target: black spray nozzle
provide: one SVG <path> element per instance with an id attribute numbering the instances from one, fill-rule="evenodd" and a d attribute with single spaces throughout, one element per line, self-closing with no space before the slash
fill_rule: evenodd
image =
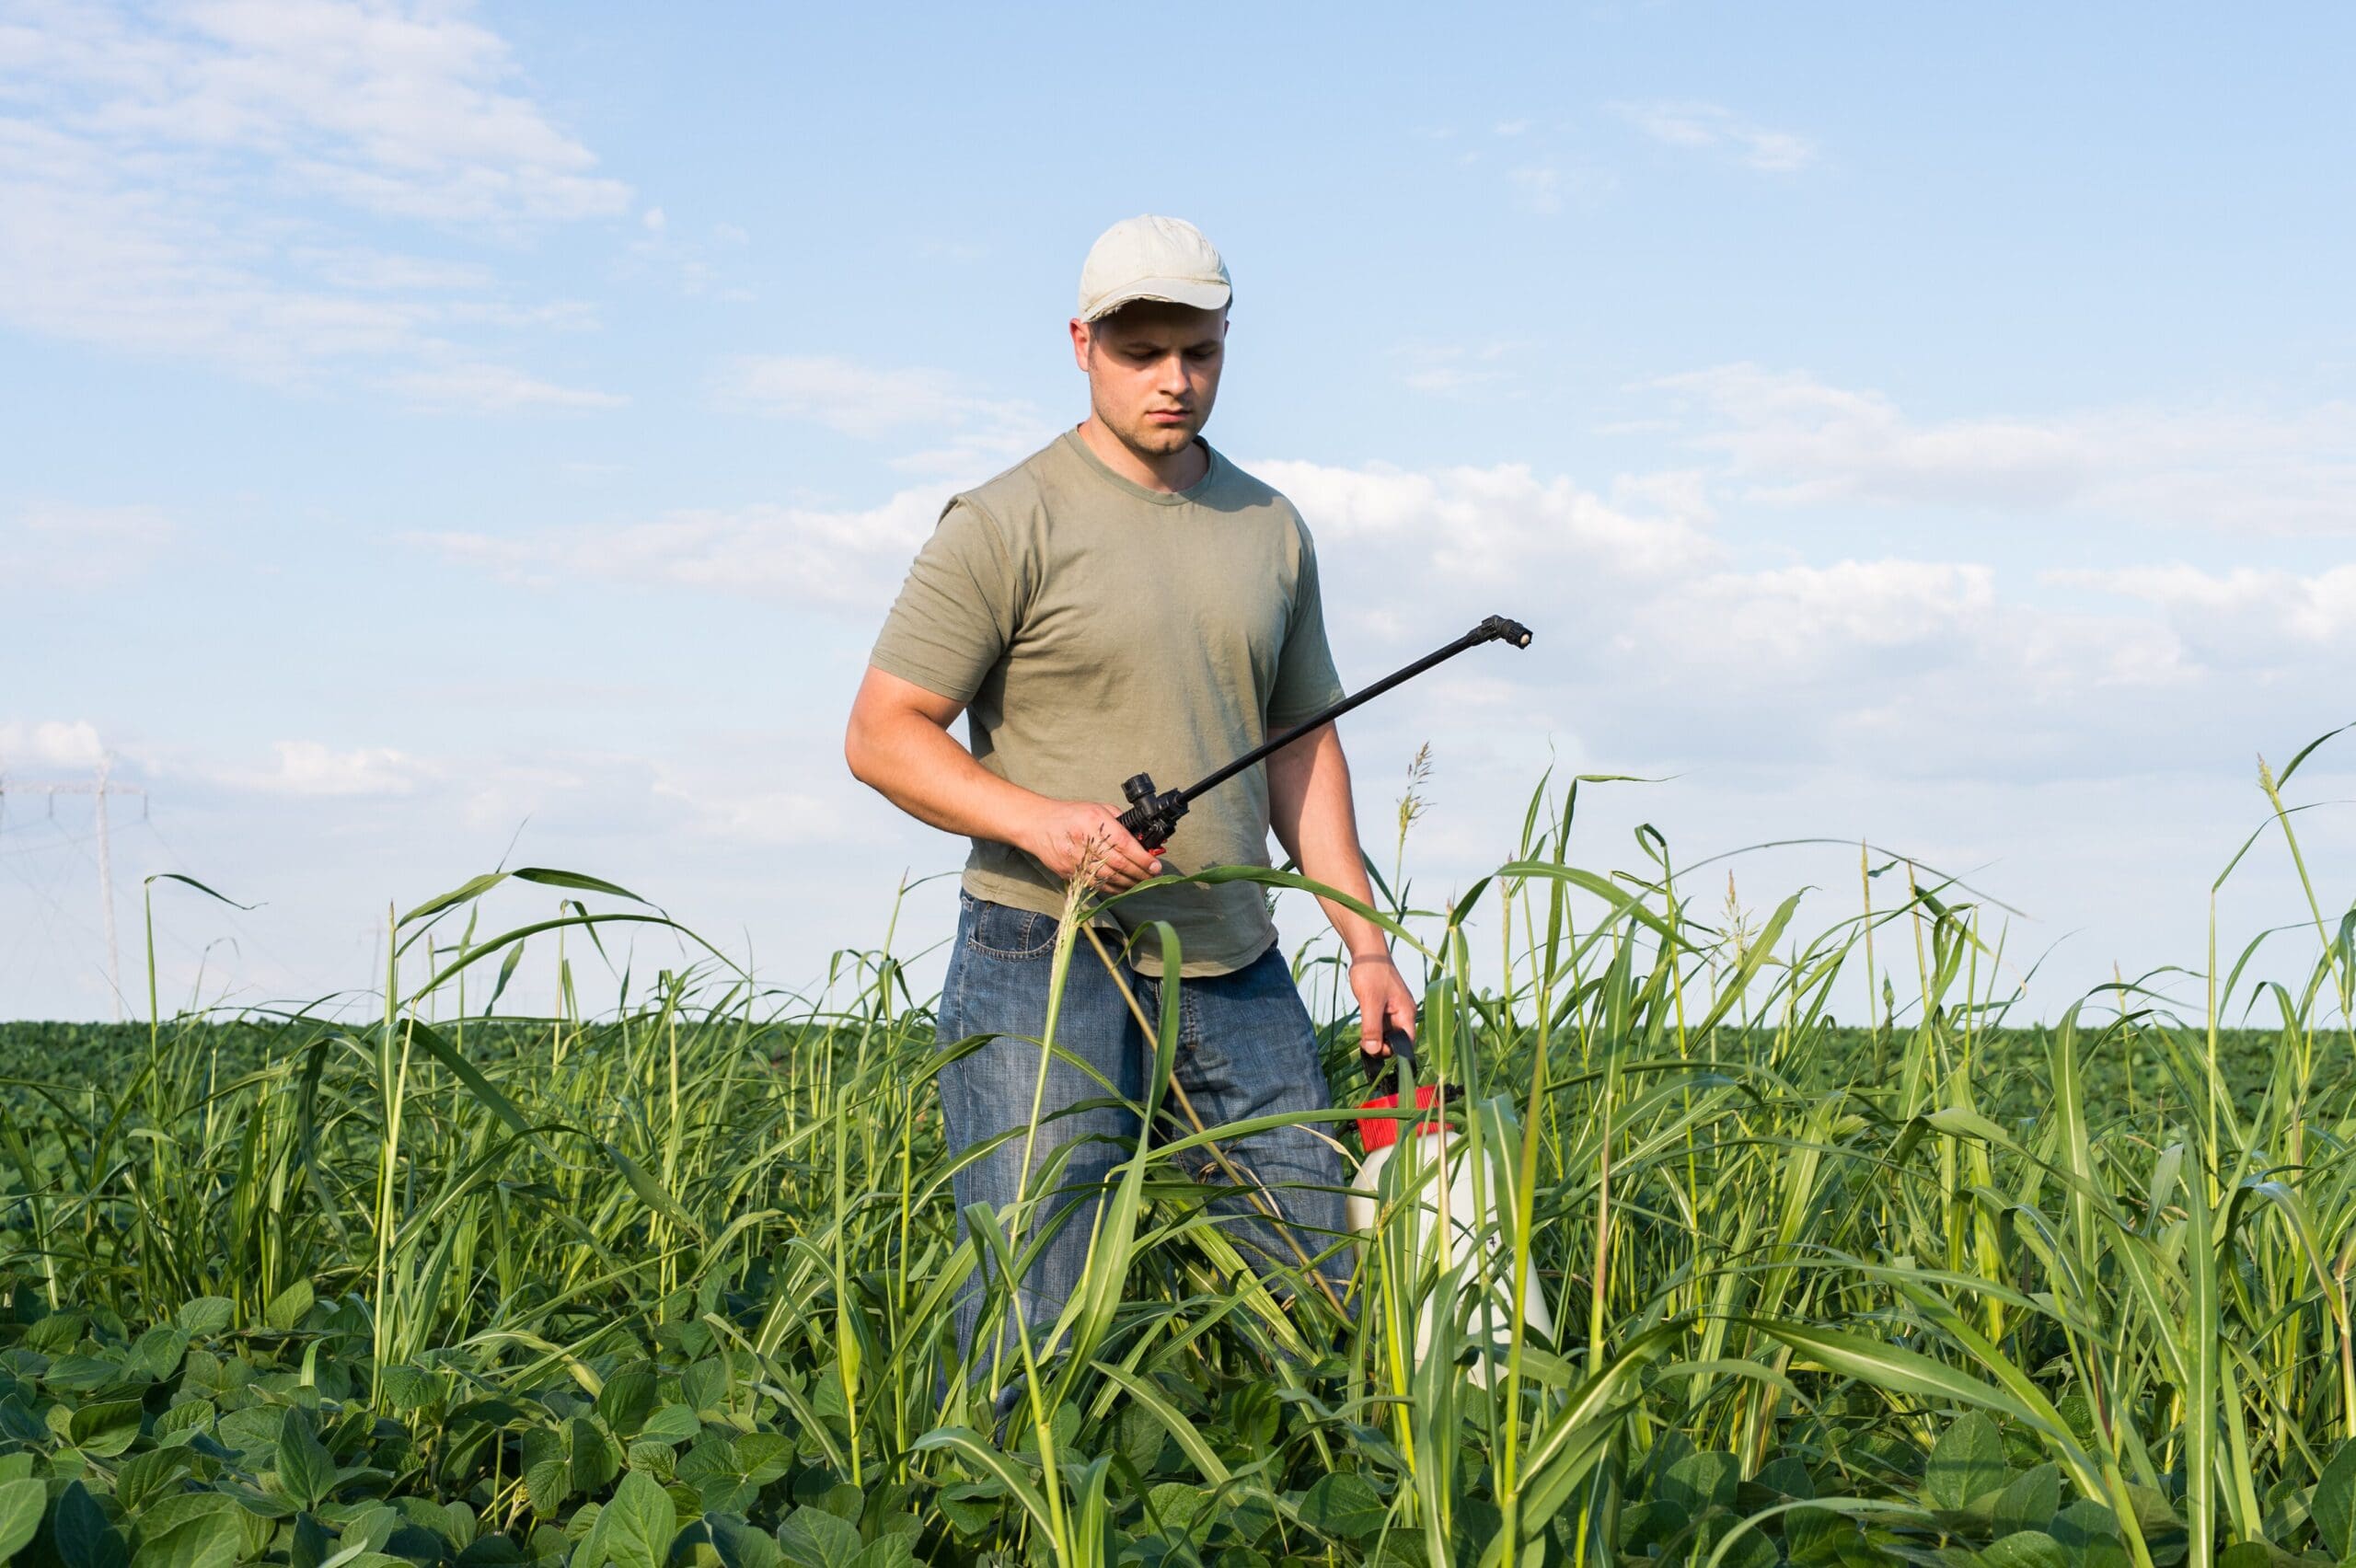
<path id="1" fill-rule="evenodd" d="M 1122 788 L 1130 806 L 1118 819 L 1122 827 L 1149 851 L 1158 851 L 1166 844 L 1179 819 L 1186 813 L 1188 802 L 1185 793 L 1177 790 L 1157 792 L 1150 776 L 1142 772 L 1127 779 Z"/>
<path id="2" fill-rule="evenodd" d="M 1528 628 L 1518 622 L 1503 617 L 1492 616 L 1484 618 L 1475 631 L 1484 640 L 1505 640 L 1519 649 L 1528 649 L 1532 640 L 1532 634 Z"/>

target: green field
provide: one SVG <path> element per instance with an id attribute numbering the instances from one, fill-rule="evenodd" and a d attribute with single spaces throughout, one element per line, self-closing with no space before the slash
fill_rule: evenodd
<path id="1" fill-rule="evenodd" d="M 365 1021 L 157 1020 L 151 1027 L 0 1027 L 0 1548 L 44 1564 L 708 1563 L 873 1568 L 891 1563 L 2255 1563 L 2344 1561 L 2356 1539 L 2356 1360 L 2346 1287 L 2356 1245 L 2350 927 L 2316 900 L 2301 969 L 2219 974 L 2215 1002 L 2177 1019 L 2125 992 L 2036 1029 L 2003 1022 L 2001 973 L 1969 908 L 1883 875 L 1843 913 L 1820 893 L 1741 923 L 1660 876 L 1579 870 L 1567 807 L 1548 807 L 1466 906 L 1401 915 L 1403 957 L 1427 980 L 1424 1053 L 1461 1092 L 1452 1117 L 1558 1325 L 1551 1344 L 1513 1321 L 1495 1359 L 1446 1309 L 1431 1355 L 1415 1355 L 1418 1309 L 1481 1300 L 1393 1201 L 1363 1248 L 1345 1311 L 1310 1292 L 1284 1306 L 1245 1274 L 1170 1137 L 1130 1152 L 1081 1289 L 1050 1335 L 969 1384 L 955 1365 L 946 1302 L 977 1258 L 958 1244 L 930 1069 L 929 1005 L 886 952 L 845 953 L 824 997 L 768 996 L 713 961 L 596 1018 L 483 1017 L 519 943 L 587 955 L 660 916 L 619 892 L 552 872 L 479 880 L 401 923 L 396 983 Z M 525 891 L 549 915 L 513 932 L 475 934 L 484 902 Z M 1354 1024 L 1336 1019 L 1329 1050 L 1337 1090 L 1353 1094 Z M 1878 1028 L 1831 1012 L 1867 993 L 1890 997 Z M 1099 962 L 1068 925 L 1057 963 Z M 1304 987 L 1330 995 L 1331 967 L 1304 959 Z"/>

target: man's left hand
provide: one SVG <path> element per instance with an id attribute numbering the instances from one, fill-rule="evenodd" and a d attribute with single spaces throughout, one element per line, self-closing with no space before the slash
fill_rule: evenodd
<path id="1" fill-rule="evenodd" d="M 1358 1005 L 1361 1020 L 1361 1051 L 1369 1055 L 1389 1055 L 1391 1052 L 1383 1038 L 1391 1029 L 1399 1029 L 1414 1038 L 1417 1026 L 1417 1005 L 1403 976 L 1386 952 L 1373 951 L 1353 957 L 1349 981 Z"/>

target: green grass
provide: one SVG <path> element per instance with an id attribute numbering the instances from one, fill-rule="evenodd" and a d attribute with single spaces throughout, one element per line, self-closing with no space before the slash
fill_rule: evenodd
<path id="1" fill-rule="evenodd" d="M 0 1101 L 22 1110 L 37 1102 L 36 1083 L 102 1085 L 144 1063 L 150 1037 L 147 1023 L 0 1022 Z M 2176 1087 L 2163 1037 L 2147 1027 L 2100 1034 L 2079 1066 L 2087 1102 L 2096 1117 L 2165 1113 Z M 2050 1112 L 2050 1031 L 2028 1026 L 1990 1026 L 1979 1035 L 1972 1068 L 1976 1099 L 1991 1116 L 2007 1122 Z M 172 1026 L 179 1050 L 213 1055 L 220 1071 L 242 1075 L 331 1031 L 319 1024 L 258 1017 L 177 1020 Z M 2218 1032 L 2218 1067 L 2231 1101 L 2246 1114 L 2257 1111 L 2272 1084 L 2281 1032 L 2243 1028 Z M 1789 1066 L 1794 1081 L 1830 1089 L 1873 1078 L 1877 1032 L 1836 1023 L 1815 1033 L 1808 1061 Z M 476 1020 L 468 1025 L 470 1056 L 484 1064 L 544 1042 L 547 1025 L 530 1020 Z M 773 1018 L 743 1032 L 739 1048 L 780 1065 L 801 1050 L 806 1032 L 813 1050 L 828 1048 L 826 1031 L 808 1032 L 786 1020 Z M 1768 1047 L 1773 1032 L 1723 1026 L 1714 1035 L 1722 1050 L 1746 1060 Z M 2317 1063 L 2316 1086 L 2342 1066 L 2327 1059 Z M 1336 1078 L 1336 1091 L 1361 1095 L 1356 1084 Z"/>
<path id="2" fill-rule="evenodd" d="M 1133 1149 L 1064 1318 L 970 1385 L 956 1364 L 946 1303 L 970 1270 L 1000 1267 L 1011 1216 L 976 1216 L 984 1255 L 956 1243 L 927 1006 L 887 951 L 844 953 L 824 995 L 768 997 L 715 959 L 601 1018 L 483 1018 L 520 944 L 562 944 L 572 963 L 656 913 L 592 879 L 531 870 L 472 882 L 406 918 L 372 1021 L 169 1020 L 139 1030 L 9 1030 L 0 1040 L 0 1545 L 40 1563 L 341 1562 L 888 1563 L 2258 1562 L 2342 1560 L 2356 1528 L 2356 1389 L 2345 1282 L 2356 1251 L 2350 926 L 2311 901 L 2303 971 L 2216 968 L 2213 1002 L 2185 1019 L 2108 992 L 2047 1029 L 2005 1025 L 2009 980 L 1972 910 L 1874 878 L 1876 907 L 1790 900 L 1752 928 L 1700 905 L 1654 861 L 1617 873 L 1581 869 L 1573 827 L 1584 782 L 1536 801 L 1501 870 L 1453 912 L 1391 908 L 1405 961 L 1427 981 L 1424 1054 L 1461 1091 L 1453 1121 L 1559 1325 L 1552 1345 L 1509 1323 L 1511 1350 L 1475 1379 L 1479 1339 L 1447 1311 L 1433 1355 L 1415 1355 L 1418 1312 L 1484 1297 L 1419 1245 L 1400 1194 L 1363 1251 L 1346 1313 L 1305 1292 L 1289 1307 L 1243 1275 L 1176 1138 Z M 486 905 L 538 886 L 546 915 L 509 932 L 475 934 Z M 1883 992 L 1893 1005 L 1879 1028 L 1834 1021 L 1831 1000 Z M 1342 1019 L 1328 1055 L 1345 1092 L 1356 1029 Z M 1330 996 L 1332 967 L 1304 957 L 1303 986 Z M 2254 854 L 2293 850 L 2284 814 Z M 1068 926 L 1058 962 L 1099 962 Z M 1176 1043 L 1164 1020 L 1156 1099 Z"/>

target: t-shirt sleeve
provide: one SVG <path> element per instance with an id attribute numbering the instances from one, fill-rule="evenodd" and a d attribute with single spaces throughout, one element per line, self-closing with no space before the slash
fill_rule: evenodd
<path id="1" fill-rule="evenodd" d="M 1267 722 L 1272 733 L 1303 721 L 1341 698 L 1345 694 L 1331 655 L 1323 619 L 1319 572 L 1312 543 L 1305 526 L 1300 529 L 1301 558 L 1291 612 L 1269 702 Z"/>
<path id="2" fill-rule="evenodd" d="M 994 522 L 976 506 L 960 497 L 946 507 L 933 535 L 917 556 L 871 652 L 870 664 L 956 702 L 969 702 L 1012 639 L 1016 620 L 1017 583 L 1013 561 Z"/>

